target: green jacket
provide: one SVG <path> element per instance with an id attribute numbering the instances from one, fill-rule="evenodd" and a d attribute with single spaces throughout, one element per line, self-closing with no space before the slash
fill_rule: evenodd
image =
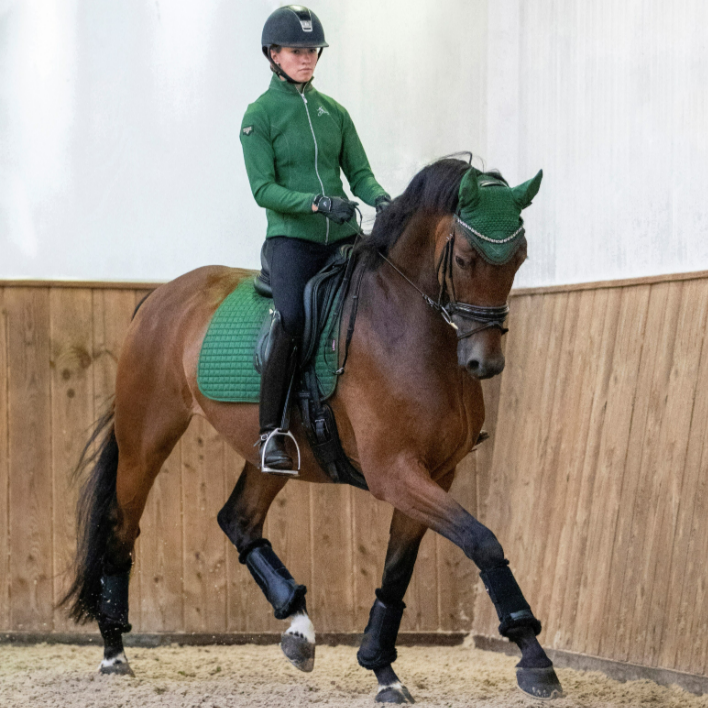
<path id="1" fill-rule="evenodd" d="M 267 236 L 289 236 L 322 243 L 331 243 L 353 235 L 357 229 L 355 217 L 348 224 L 338 225 L 312 210 L 312 202 L 316 195 L 345 197 L 339 168 L 344 171 L 353 194 L 372 207 L 376 198 L 386 193 L 374 178 L 363 147 L 348 112 L 337 102 L 306 84 L 302 94 L 294 85 L 273 76 L 268 90 L 249 106 L 244 116 L 240 133 L 248 178 L 256 202 L 266 209 L 268 223 Z"/>

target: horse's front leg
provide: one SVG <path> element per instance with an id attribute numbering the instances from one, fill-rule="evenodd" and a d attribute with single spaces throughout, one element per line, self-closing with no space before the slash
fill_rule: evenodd
<path id="1" fill-rule="evenodd" d="M 306 587 L 297 583 L 274 552 L 269 541 L 262 536 L 263 525 L 270 505 L 287 481 L 288 477 L 263 474 L 254 466 L 247 462 L 229 499 L 217 515 L 220 527 L 239 551 L 239 561 L 246 565 L 267 599 L 271 603 L 276 619 L 291 619 L 290 627 L 281 636 L 281 647 L 285 655 L 296 668 L 308 672 L 313 670 L 315 655 L 315 634 L 314 627 L 307 613 L 305 599 Z"/>
<path id="2" fill-rule="evenodd" d="M 539 698 L 554 698 L 562 695 L 562 689 L 550 660 L 536 638 L 541 630 L 541 624 L 534 616 L 514 577 L 501 545 L 493 533 L 453 500 L 451 496 L 430 478 L 428 472 L 417 460 L 402 456 L 386 467 L 388 473 L 377 477 L 375 484 L 369 483 L 372 493 L 378 498 L 388 502 L 408 517 L 436 531 L 457 545 L 478 567 L 486 589 L 495 607 L 500 621 L 499 630 L 501 635 L 516 643 L 523 655 L 517 666 L 517 682 L 522 691 Z"/>
<path id="3" fill-rule="evenodd" d="M 376 596 L 357 657 L 361 666 L 374 671 L 379 685 L 375 702 L 394 703 L 414 703 L 413 698 L 408 690 L 401 682 L 391 666 L 398 656 L 395 645 L 405 605 L 403 599 L 411 579 L 421 541 L 428 528 L 425 524 L 413 520 L 394 508 L 390 530 L 390 534 L 381 587 L 376 590 Z M 454 469 L 438 482 L 443 491 L 448 491 L 454 478 Z"/>

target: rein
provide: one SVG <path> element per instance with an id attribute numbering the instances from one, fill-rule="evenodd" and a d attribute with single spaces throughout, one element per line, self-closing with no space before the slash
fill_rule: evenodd
<path id="1" fill-rule="evenodd" d="M 440 287 L 437 301 L 426 294 L 388 258 L 383 253 L 378 252 L 380 257 L 387 263 L 417 291 L 431 308 L 441 315 L 445 322 L 456 330 L 458 340 L 466 339 L 480 332 L 490 328 L 499 328 L 504 335 L 509 330 L 504 327 L 504 322 L 509 312 L 508 304 L 496 307 L 484 307 L 458 302 L 455 295 L 452 264 L 455 234 L 453 230 L 447 240 L 436 269 Z M 481 323 L 478 327 L 462 331 L 452 320 L 454 314 L 465 320 Z M 450 284 L 450 292 L 448 292 L 448 279 Z"/>

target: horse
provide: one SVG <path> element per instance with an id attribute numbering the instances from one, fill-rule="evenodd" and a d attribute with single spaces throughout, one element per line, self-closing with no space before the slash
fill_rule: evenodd
<path id="1" fill-rule="evenodd" d="M 463 160 L 448 156 L 422 168 L 399 197 L 377 217 L 371 234 L 354 245 L 353 284 L 343 304 L 342 329 L 356 310 L 355 327 L 347 348 L 346 364 L 331 402 L 345 453 L 363 475 L 371 495 L 394 506 L 384 570 L 356 658 L 378 681 L 377 702 L 408 703 L 414 699 L 392 668 L 406 592 L 424 533 L 430 528 L 456 544 L 477 567 L 500 619 L 499 632 L 520 647 L 522 657 L 516 669 L 518 687 L 533 697 L 552 698 L 562 695 L 561 685 L 537 637 L 541 628 L 513 575 L 497 537 L 448 495 L 457 465 L 478 441 L 485 414 L 480 380 L 500 374 L 505 363 L 501 347 L 508 296 L 516 273 L 526 257 L 527 245 L 521 215 L 539 189 L 542 174 L 512 189 L 497 171 L 481 172 Z M 243 271 L 220 266 L 201 267 L 153 290 L 136 310 L 119 357 L 115 393 L 109 409 L 95 427 L 77 470 L 87 470 L 77 508 L 78 539 L 72 586 L 63 601 L 75 622 L 97 621 L 104 643 L 102 673 L 132 674 L 121 636 L 128 631 L 128 586 L 133 550 L 147 498 L 160 468 L 194 416 L 203 416 L 245 460 L 243 471 L 216 519 L 273 607 L 276 618 L 290 621 L 280 643 L 285 655 L 299 670 L 312 671 L 315 653 L 315 628 L 306 610 L 305 587 L 294 580 L 262 533 L 267 511 L 290 478 L 266 474 L 259 469 L 257 404 L 216 402 L 202 395 L 196 382 L 200 348 L 215 310 L 246 276 Z M 301 419 L 293 415 L 292 430 L 302 453 L 299 482 L 331 483 L 307 444 Z"/>

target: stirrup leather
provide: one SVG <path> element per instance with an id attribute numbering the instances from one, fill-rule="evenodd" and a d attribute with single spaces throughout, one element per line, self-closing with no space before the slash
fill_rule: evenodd
<path id="1" fill-rule="evenodd" d="M 277 428 L 269 432 L 261 435 L 259 441 L 261 445 L 260 451 L 261 455 L 261 472 L 269 474 L 291 476 L 298 476 L 301 468 L 301 458 L 299 446 L 295 437 L 290 431 Z M 274 469 L 265 465 L 265 454 L 269 441 L 276 436 L 280 436 L 291 439 L 296 447 L 297 455 L 297 469 L 291 470 Z"/>

